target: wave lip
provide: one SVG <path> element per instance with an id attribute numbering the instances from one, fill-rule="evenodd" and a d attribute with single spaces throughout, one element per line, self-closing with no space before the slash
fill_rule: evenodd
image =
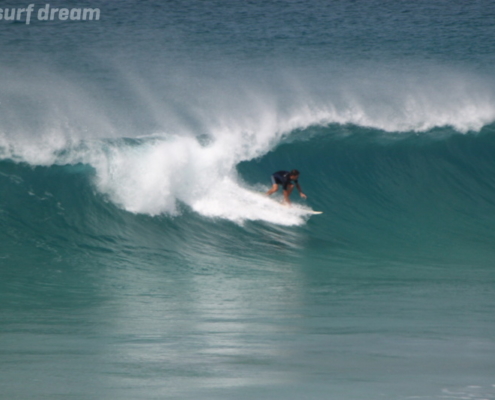
<path id="1" fill-rule="evenodd" d="M 93 183 L 98 192 L 123 209 L 132 213 L 175 216 L 181 214 L 181 205 L 207 216 L 241 222 L 245 220 L 263 220 L 281 224 L 301 224 L 307 217 L 302 208 L 280 209 L 251 195 L 251 189 L 237 172 L 238 164 L 268 156 L 290 140 L 312 141 L 315 131 L 307 128 L 317 126 L 318 135 L 328 135 L 327 127 L 336 125 L 341 132 L 372 128 L 390 136 L 413 132 L 431 135 L 434 128 L 450 126 L 457 132 L 479 131 L 495 121 L 495 86 L 493 79 L 438 66 L 411 72 L 365 67 L 350 72 L 336 66 L 331 74 L 320 68 L 308 69 L 297 75 L 278 69 L 274 73 L 259 67 L 260 77 L 238 71 L 215 71 L 210 77 L 192 76 L 190 85 L 181 85 L 174 81 L 174 74 L 141 76 L 125 75 L 122 79 L 123 100 L 116 105 L 101 92 L 92 92 L 65 78 L 46 72 L 43 76 L 50 85 L 39 84 L 40 75 L 29 78 L 10 71 L 11 82 L 0 96 L 0 158 L 44 166 L 84 163 L 94 168 Z M 288 157 L 281 157 L 273 170 L 297 167 Z M 99 98 L 98 104 L 93 104 L 91 95 Z M 52 92 L 52 87 L 60 87 L 60 91 Z"/>

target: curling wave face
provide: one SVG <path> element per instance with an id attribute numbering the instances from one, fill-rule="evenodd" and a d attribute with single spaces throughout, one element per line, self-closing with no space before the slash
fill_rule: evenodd
<path id="1" fill-rule="evenodd" d="M 316 136 L 328 135 L 330 126 L 339 126 L 339 136 L 370 128 L 381 131 L 390 138 L 403 136 L 413 132 L 421 136 L 434 137 L 447 130 L 452 134 L 479 131 L 495 120 L 495 87 L 488 77 L 430 66 L 414 74 L 373 69 L 328 74 L 319 70 L 296 76 L 288 72 L 275 75 L 262 71 L 257 79 L 240 71 L 222 71 L 222 75 L 205 78 L 190 71 L 187 79 L 183 72 L 164 78 L 155 74 L 144 77 L 129 71 L 120 71 L 122 96 L 132 100 L 115 103 L 108 98 L 108 90 L 74 83 L 62 74 L 44 72 L 28 77 L 17 71 L 6 70 L 3 76 L 9 79 L 1 96 L 0 153 L 1 159 L 43 166 L 85 164 L 95 169 L 93 183 L 98 192 L 123 209 L 132 213 L 178 215 L 184 205 L 204 216 L 222 218 L 234 221 L 263 220 L 278 224 L 303 224 L 309 214 L 304 206 L 285 209 L 252 193 L 267 190 L 269 170 L 263 184 L 247 183 L 237 171 L 238 164 L 266 157 L 285 142 L 310 141 Z M 298 167 L 294 161 L 282 159 L 276 169 Z"/>

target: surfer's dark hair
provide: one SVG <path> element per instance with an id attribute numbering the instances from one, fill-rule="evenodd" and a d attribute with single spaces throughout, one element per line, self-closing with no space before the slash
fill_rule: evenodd
<path id="1" fill-rule="evenodd" d="M 290 173 L 290 176 L 299 175 L 300 175 L 299 171 L 297 169 L 293 169 Z"/>

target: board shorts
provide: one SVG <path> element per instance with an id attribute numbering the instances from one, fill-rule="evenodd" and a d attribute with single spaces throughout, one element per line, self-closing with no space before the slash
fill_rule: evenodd
<path id="1" fill-rule="evenodd" d="M 272 175 L 271 176 L 271 180 L 272 184 L 283 184 L 283 183 L 280 179 L 279 177 Z"/>
<path id="2" fill-rule="evenodd" d="M 284 180 L 279 174 L 275 173 L 276 174 L 271 175 L 271 180 L 272 184 L 282 185 L 283 189 L 286 190 L 287 190 L 288 186 L 293 184 L 291 180 Z M 297 183 L 297 181 L 294 182 Z"/>

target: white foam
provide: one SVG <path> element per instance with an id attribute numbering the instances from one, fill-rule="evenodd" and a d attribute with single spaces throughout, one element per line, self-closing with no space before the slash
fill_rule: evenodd
<path id="1" fill-rule="evenodd" d="M 180 211 L 179 204 L 184 204 L 194 211 L 207 217 L 227 219 L 239 223 L 249 220 L 261 220 L 283 225 L 300 225 L 311 215 L 310 210 L 297 206 L 287 207 L 272 199 L 246 188 L 235 172 L 235 166 L 238 162 L 235 146 L 229 153 L 230 140 L 219 140 L 208 146 L 203 146 L 193 137 L 166 136 L 161 138 L 154 138 L 139 145 L 113 145 L 105 150 L 86 152 L 96 170 L 96 185 L 99 191 L 105 194 L 114 202 L 126 210 L 134 213 L 179 215 Z"/>
<path id="2" fill-rule="evenodd" d="M 254 193 L 250 190 L 240 187 L 234 180 L 225 178 L 216 184 L 214 188 L 199 198 L 192 200 L 191 205 L 194 211 L 206 216 L 211 217 L 228 219 L 236 222 L 241 223 L 247 220 L 261 220 L 281 225 L 299 225 L 306 221 L 311 214 L 310 210 L 297 206 L 287 206 L 267 197 L 260 193 Z"/>

